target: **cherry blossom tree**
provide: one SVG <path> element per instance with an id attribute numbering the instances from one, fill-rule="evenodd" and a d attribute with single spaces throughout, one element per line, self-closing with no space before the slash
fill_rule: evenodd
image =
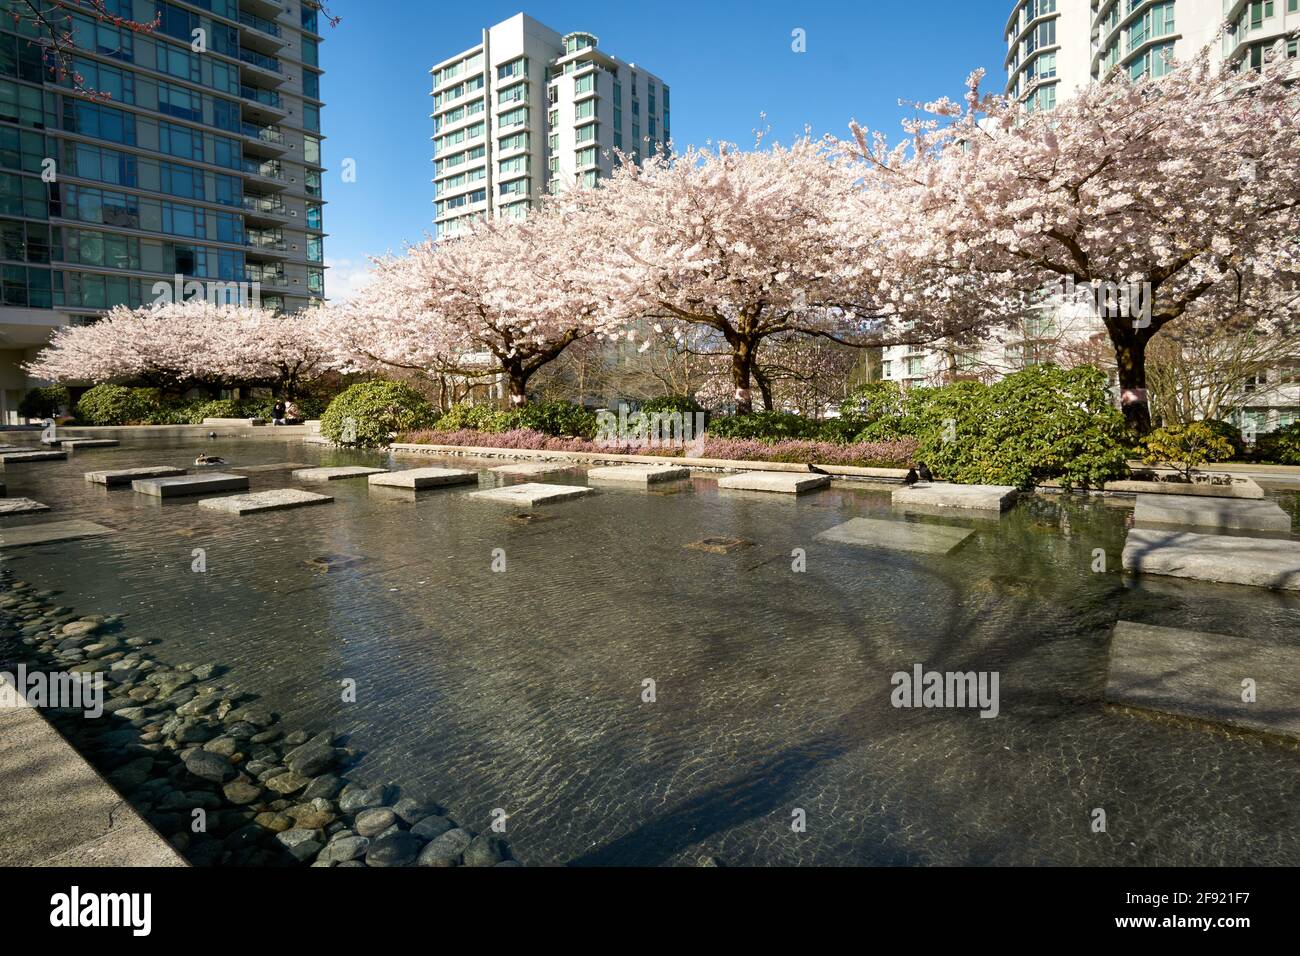
<path id="1" fill-rule="evenodd" d="M 895 254 L 908 248 L 888 241 L 893 213 L 885 192 L 864 186 L 864 166 L 824 143 L 805 138 L 788 147 L 763 145 L 748 152 L 729 145 L 654 156 L 639 165 L 625 161 L 597 191 L 599 215 L 591 236 L 591 250 L 627 314 L 677 326 L 702 326 L 715 332 L 729 348 L 734 402 L 738 412 L 751 412 L 760 349 L 771 336 L 810 335 L 860 347 L 967 334 L 997 314 L 971 297 L 958 297 L 923 257 Z M 929 290 L 927 313 L 915 310 L 918 292 Z M 949 291 L 948 306 L 937 305 L 945 289 Z"/>
<path id="2" fill-rule="evenodd" d="M 563 205 L 549 203 L 522 220 L 503 218 L 477 224 L 462 235 L 412 246 L 404 255 L 375 260 L 375 276 L 361 295 L 336 311 L 340 351 L 359 367 L 417 369 L 433 374 L 451 374 L 472 378 L 502 377 L 512 405 L 526 404 L 530 379 L 574 343 L 590 337 L 615 334 L 620 324 L 598 282 L 593 282 L 589 235 L 584 228 L 585 206 L 581 200 Z"/>
<path id="3" fill-rule="evenodd" d="M 964 105 L 942 100 L 925 106 L 930 116 L 910 124 L 911 140 L 890 148 L 883 137 L 853 126 L 856 154 L 867 161 L 898 209 L 896 240 L 947 269 L 973 293 L 999 287 L 1028 305 L 1041 302 L 1046 290 L 1068 286 L 1096 291 L 1097 313 L 1114 349 L 1126 418 L 1139 432 L 1150 429 L 1145 356 L 1149 341 L 1171 324 L 1198 314 L 1214 320 L 1269 305 L 1288 274 L 1295 275 L 1300 231 L 1300 93 L 1286 83 L 1287 65 L 1280 53 L 1259 73 L 1214 67 L 1208 48 L 1159 79 L 1133 82 L 1121 72 L 1109 82 L 1090 86 L 1048 113 L 1030 111 L 1016 101 L 980 93 L 981 72 L 971 75 Z"/>

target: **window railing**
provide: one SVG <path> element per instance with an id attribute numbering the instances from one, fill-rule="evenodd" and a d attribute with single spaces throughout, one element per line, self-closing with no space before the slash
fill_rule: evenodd
<path id="1" fill-rule="evenodd" d="M 242 98 L 281 109 L 281 98 L 279 92 L 245 85 L 241 85 L 240 90 Z"/>
<path id="2" fill-rule="evenodd" d="M 264 33 L 277 37 L 281 37 L 281 32 L 279 26 L 275 23 L 262 17 L 244 11 L 240 11 L 239 20 L 241 24 L 258 30 Z"/>
<path id="3" fill-rule="evenodd" d="M 246 211 L 257 213 L 282 215 L 286 213 L 286 207 L 282 199 L 275 198 L 245 195 L 243 205 Z"/>
<path id="4" fill-rule="evenodd" d="M 239 59 L 243 62 L 248 63 L 278 74 L 281 70 L 280 62 L 277 58 L 241 47 Z"/>
<path id="5" fill-rule="evenodd" d="M 244 136 L 258 139 L 264 142 L 280 145 L 285 145 L 285 138 L 281 129 L 277 126 L 264 127 L 251 123 L 243 123 L 240 128 Z"/>

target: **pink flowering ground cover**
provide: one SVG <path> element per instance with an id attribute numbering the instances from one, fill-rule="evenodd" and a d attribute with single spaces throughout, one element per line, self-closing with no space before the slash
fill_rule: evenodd
<path id="1" fill-rule="evenodd" d="M 501 433 L 491 433 L 467 430 L 445 432 L 425 430 L 403 434 L 398 440 L 404 443 L 544 451 L 646 455 L 681 458 L 688 457 L 809 464 L 829 464 L 862 467 L 910 467 L 915 461 L 918 445 L 914 439 L 846 444 L 801 440 L 787 440 L 770 443 L 752 439 L 718 439 L 705 435 L 701 443 L 683 449 L 628 444 L 619 446 L 587 439 L 554 437 L 530 430 L 518 430 Z"/>

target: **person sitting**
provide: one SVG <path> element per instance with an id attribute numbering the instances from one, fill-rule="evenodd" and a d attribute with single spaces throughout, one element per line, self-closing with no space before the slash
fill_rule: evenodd
<path id="1" fill-rule="evenodd" d="M 285 420 L 286 416 L 286 406 L 284 400 L 276 400 L 273 406 L 272 412 L 273 426 L 282 426 L 286 424 Z"/>

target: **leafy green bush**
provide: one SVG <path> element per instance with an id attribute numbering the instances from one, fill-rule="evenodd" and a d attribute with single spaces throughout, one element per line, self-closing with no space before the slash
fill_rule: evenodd
<path id="1" fill-rule="evenodd" d="M 1218 459 L 1221 460 L 1242 459 L 1246 457 L 1249 449 L 1244 439 L 1241 429 L 1237 426 L 1229 422 L 1217 419 L 1205 419 L 1202 423 L 1210 428 L 1213 432 L 1232 446 L 1233 452 L 1229 459 Z"/>
<path id="2" fill-rule="evenodd" d="M 592 438 L 596 433 L 597 419 L 594 413 L 578 405 L 563 401 L 548 401 L 525 404 L 506 413 L 506 431 L 525 429 L 556 437 L 571 437 Z"/>
<path id="3" fill-rule="evenodd" d="M 18 409 L 20 416 L 25 418 L 44 419 L 56 417 L 62 409 L 68 408 L 71 403 L 69 392 L 65 386 L 54 385 L 35 388 L 27 392 L 19 402 Z"/>
<path id="4" fill-rule="evenodd" d="M 100 385 L 92 388 L 82 395 L 76 406 L 76 417 L 79 423 L 95 426 L 108 426 L 152 423 L 162 408 L 156 391 L 151 389 L 134 389 L 116 385 Z"/>
<path id="5" fill-rule="evenodd" d="M 881 380 L 864 384 L 857 387 L 845 398 L 840 407 L 841 415 L 846 418 L 852 418 L 868 422 L 887 417 L 901 416 L 904 412 L 907 393 L 894 381 Z"/>
<path id="6" fill-rule="evenodd" d="M 1144 443 L 1144 462 L 1154 465 L 1167 465 L 1177 469 L 1185 480 L 1190 481 L 1195 469 L 1207 463 L 1228 460 L 1234 456 L 1233 444 L 1221 435 L 1210 423 L 1202 421 L 1184 425 L 1173 425 L 1158 429 L 1146 436 Z"/>
<path id="7" fill-rule="evenodd" d="M 457 403 L 448 408 L 433 428 L 437 431 L 455 431 L 468 430 L 493 433 L 498 433 L 508 430 L 508 413 L 489 405 L 473 405 L 465 403 Z"/>
<path id="8" fill-rule="evenodd" d="M 387 445 L 394 434 L 432 426 L 438 416 L 428 401 L 410 386 L 400 383 L 385 381 L 370 381 L 350 386 L 331 401 L 321 420 L 321 435 L 335 442 L 368 446 Z"/>
<path id="9" fill-rule="evenodd" d="M 1066 487 L 1081 485 L 1096 487 L 1127 474 L 1124 419 L 1108 398 L 1106 376 L 1098 369 L 1088 366 L 1066 369 L 1045 365 L 1028 368 L 987 386 L 966 381 L 909 398 L 909 408 L 921 423 L 919 458 L 943 479 L 961 483 L 1005 484 L 1025 488 L 1046 479 L 1057 479 Z"/>
<path id="10" fill-rule="evenodd" d="M 1300 420 L 1286 427 L 1273 432 L 1258 435 L 1256 443 L 1255 456 L 1259 461 L 1283 465 L 1300 466 Z"/>
<path id="11" fill-rule="evenodd" d="M 728 439 L 754 439 L 766 441 L 775 441 L 791 439 L 814 439 L 818 437 L 820 423 L 795 414 L 780 412 L 763 411 L 715 418 L 708 428 L 709 437 Z"/>

